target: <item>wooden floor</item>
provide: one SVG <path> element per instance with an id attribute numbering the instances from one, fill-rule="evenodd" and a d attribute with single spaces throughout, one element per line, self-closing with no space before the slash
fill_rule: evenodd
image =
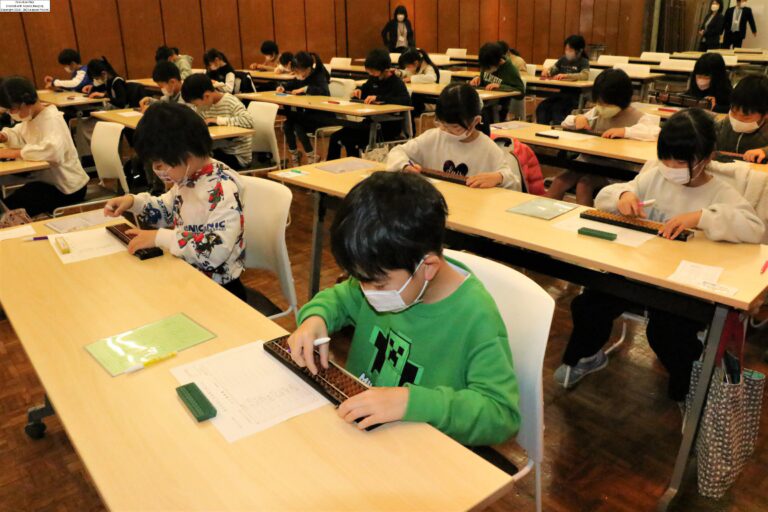
<path id="1" fill-rule="evenodd" d="M 667 399 L 665 375 L 646 343 L 642 329 L 631 325 L 630 338 L 612 359 L 607 369 L 584 380 L 578 388 L 569 392 L 557 387 L 552 379 L 571 328 L 569 302 L 580 290 L 567 283 L 540 276 L 532 275 L 558 302 L 544 369 L 546 430 L 545 439 L 546 453 L 543 471 L 544 510 L 551 511 L 651 511 L 667 484 L 680 438 L 681 417 L 677 405 Z M 47 419 L 48 432 L 44 440 L 32 441 L 23 433 L 27 407 L 42 401 L 43 389 L 7 319 L 0 321 L 0 478 L 0 511 L 77 511 L 104 510 L 104 505 L 56 417 Z M 675 511 L 768 511 L 768 406 L 763 408 L 762 434 L 755 454 L 729 495 L 719 503 L 697 497 L 694 480 L 689 479 L 687 488 Z M 288 241 L 300 302 L 306 301 L 311 225 L 311 198 L 305 192 L 294 191 L 292 223 L 288 230 Z M 533 478 L 526 478 L 516 490 L 507 494 L 490 508 L 495 511 L 533 510 Z M 751 333 L 748 358 L 749 365 L 766 373 L 768 366 L 759 357 L 768 346 L 768 331 Z M 267 275 L 248 271 L 246 283 L 280 303 L 278 282 Z M 340 273 L 327 249 L 323 261 L 322 287 L 332 285 Z M 499 448 L 509 455 L 516 453 L 512 442 Z M 280 320 L 283 327 L 294 329 L 293 320 Z M 337 345 L 336 359 L 343 359 L 345 350 Z"/>

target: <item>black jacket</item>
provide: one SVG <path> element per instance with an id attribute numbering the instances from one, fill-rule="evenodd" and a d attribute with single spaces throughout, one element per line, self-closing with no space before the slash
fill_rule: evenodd
<path id="1" fill-rule="evenodd" d="M 723 31 L 723 24 L 724 16 L 718 12 L 709 23 L 707 26 L 706 22 L 707 18 L 706 17 L 699 29 L 705 31 L 701 40 L 710 43 L 718 41 L 720 36 Z"/>
<path id="2" fill-rule="evenodd" d="M 329 80 L 325 70 L 319 70 L 315 69 L 306 79 L 302 80 L 295 79 L 285 84 L 284 88 L 289 92 L 307 86 L 306 95 L 330 96 L 329 85 Z"/>
<path id="3" fill-rule="evenodd" d="M 404 82 L 398 77 L 392 74 L 387 78 L 381 81 L 377 78 L 371 78 L 358 88 L 362 91 L 361 100 L 372 95 L 376 96 L 376 101 L 380 101 L 384 103 L 411 106 L 410 96 Z"/>
<path id="4" fill-rule="evenodd" d="M 741 39 L 745 39 L 747 24 L 748 22 L 752 32 L 756 35 L 756 27 L 751 8 L 747 7 L 744 7 L 741 17 L 739 27 L 739 34 Z M 735 7 L 729 7 L 724 15 L 723 28 L 723 32 L 727 34 L 731 32 L 731 27 L 733 20 Z"/>
<path id="5" fill-rule="evenodd" d="M 146 91 L 142 85 L 134 82 L 127 82 L 120 76 L 109 79 L 104 85 L 97 87 L 93 87 L 92 92 L 105 92 L 109 101 L 114 107 L 121 108 L 137 108 L 141 99 L 146 96 Z"/>
<path id="6" fill-rule="evenodd" d="M 394 52 L 396 50 L 398 22 L 396 19 L 390 19 L 383 29 L 381 33 L 384 45 L 387 46 L 390 52 Z M 406 18 L 404 22 L 406 29 L 406 38 L 408 47 L 415 47 L 415 42 L 414 33 L 410 21 Z"/>

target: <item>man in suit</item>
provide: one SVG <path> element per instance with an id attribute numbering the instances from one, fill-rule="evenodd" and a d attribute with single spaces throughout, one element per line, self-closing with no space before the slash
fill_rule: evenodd
<path id="1" fill-rule="evenodd" d="M 724 35 L 723 48 L 740 48 L 746 35 L 747 23 L 749 25 L 753 35 L 756 35 L 756 27 L 752 11 L 747 5 L 747 0 L 737 0 L 736 5 L 728 8 L 724 16 L 723 31 Z"/>

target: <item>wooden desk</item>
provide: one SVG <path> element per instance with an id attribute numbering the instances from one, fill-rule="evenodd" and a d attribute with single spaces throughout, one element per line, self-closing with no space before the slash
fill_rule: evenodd
<path id="1" fill-rule="evenodd" d="M 128 80 L 128 82 L 137 83 L 141 85 L 146 89 L 153 91 L 160 91 L 160 86 L 151 78 L 142 78 L 136 79 Z"/>
<path id="2" fill-rule="evenodd" d="M 412 84 L 408 83 L 407 87 L 413 94 L 431 97 L 434 98 L 438 97 L 447 84 Z M 479 97 L 484 101 L 492 101 L 506 98 L 522 96 L 518 91 L 504 91 L 496 90 L 490 91 L 482 90 L 478 90 Z"/>
<path id="3" fill-rule="evenodd" d="M 337 77 L 350 78 L 368 78 L 369 74 L 365 71 L 365 67 L 362 65 L 349 64 L 351 65 L 335 65 L 331 67 L 331 76 Z"/>
<path id="4" fill-rule="evenodd" d="M 502 188 L 476 189 L 439 180 L 434 184 L 445 197 L 449 209 L 448 227 L 455 236 L 456 247 L 465 248 L 487 257 L 524 267 L 709 324 L 702 374 L 688 418 L 669 486 L 659 502 L 664 510 L 677 494 L 698 427 L 726 315 L 730 310 L 745 311 L 760 303 L 768 291 L 768 274 L 760 276 L 759 269 L 768 258 L 768 245 L 713 243 L 699 233 L 689 242 L 675 242 L 655 237 L 636 249 L 571 233 L 552 227 L 552 223 L 578 215 L 583 206 L 550 222 L 539 219 L 507 213 L 506 209 L 536 197 Z M 319 271 L 325 211 L 371 171 L 359 171 L 337 175 L 319 170 L 311 165 L 301 169 L 310 174 L 292 178 L 281 178 L 270 172 L 272 178 L 315 192 L 315 221 L 312 250 L 313 259 L 312 272 Z M 715 266 L 726 266 L 719 282 L 739 289 L 734 296 L 728 296 L 674 282 L 668 279 L 682 259 Z M 311 293 L 317 290 L 320 275 L 312 275 Z"/>
<path id="5" fill-rule="evenodd" d="M 37 91 L 39 99 L 43 102 L 55 105 L 57 108 L 76 107 L 83 107 L 101 105 L 109 101 L 105 98 L 88 98 L 86 94 L 69 91 L 56 91 L 45 89 Z"/>
<path id="6" fill-rule="evenodd" d="M 659 116 L 664 121 L 668 119 L 677 112 L 684 109 L 682 108 L 656 104 L 637 102 L 633 102 L 632 106 L 644 113 Z M 666 110 L 659 110 L 664 109 Z"/>
<path id="7" fill-rule="evenodd" d="M 639 84 L 639 95 L 641 99 L 646 99 L 650 85 L 659 79 L 664 77 L 664 74 L 651 72 L 645 73 L 630 72 L 628 75 L 630 79 L 633 83 Z M 544 65 L 536 65 L 536 69 L 537 75 L 541 73 Z M 613 66 L 605 65 L 606 69 Z M 599 68 L 603 66 L 593 66 Z"/>
<path id="8" fill-rule="evenodd" d="M 253 79 L 264 81 L 289 81 L 294 79 L 297 77 L 295 75 L 288 73 L 277 73 L 273 71 L 248 70 L 248 72 Z"/>
<path id="9" fill-rule="evenodd" d="M 99 111 L 92 112 L 91 116 L 103 121 L 113 122 L 121 124 L 131 129 L 135 129 L 142 116 L 133 109 L 115 109 L 117 110 Z M 253 129 L 231 126 L 209 126 L 209 131 L 213 140 L 218 140 L 246 136 L 254 133 Z"/>
<path id="10" fill-rule="evenodd" d="M 48 162 L 42 161 L 11 160 L 9 161 L 0 161 L 0 176 L 12 175 L 17 174 L 48 169 L 49 167 Z"/>
<path id="11" fill-rule="evenodd" d="M 487 503 L 512 489 L 510 477 L 427 424 L 397 423 L 364 433 L 340 420 L 331 404 L 231 444 L 227 442 L 210 422 L 197 424 L 175 395 L 178 384 L 169 369 L 250 342 L 285 335 L 285 331 L 183 261 L 169 255 L 142 262 L 126 252 L 63 266 L 47 242 L 25 243 L 18 239 L 0 242 L 0 301 L 71 439 L 109 510 L 464 510 Z M 215 339 L 183 351 L 174 359 L 134 374 L 110 377 L 83 347 L 92 341 L 157 320 L 182 311 L 217 335 Z M 39 234 L 50 232 L 39 222 L 33 226 Z"/>
<path id="12" fill-rule="evenodd" d="M 732 49 L 729 51 L 717 51 L 722 55 L 734 55 L 737 57 L 738 65 L 730 65 L 726 64 L 727 67 L 743 67 L 744 64 L 750 64 L 762 66 L 768 65 L 768 55 L 763 53 L 734 53 Z M 676 59 L 696 60 L 704 54 L 703 52 L 691 51 L 687 51 L 685 52 L 677 52 L 672 54 L 671 58 Z"/>

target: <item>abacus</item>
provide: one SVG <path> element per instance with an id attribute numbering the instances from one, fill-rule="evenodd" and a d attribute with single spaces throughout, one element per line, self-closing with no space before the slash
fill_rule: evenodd
<path id="1" fill-rule="evenodd" d="M 450 173 L 443 171 L 432 169 L 423 168 L 420 172 L 422 175 L 433 178 L 459 184 L 466 185 L 467 177 L 459 174 Z"/>
<path id="2" fill-rule="evenodd" d="M 120 223 L 122 224 L 111 225 L 106 227 L 107 231 L 117 238 L 121 242 L 127 246 L 133 237 L 125 232 L 133 227 L 126 223 Z M 157 247 L 152 248 L 140 249 L 135 251 L 134 255 L 143 260 L 163 255 L 163 250 Z"/>
<path id="3" fill-rule="evenodd" d="M 601 211 L 594 209 L 581 212 L 580 217 L 586 219 L 622 227 L 639 231 L 658 235 L 664 224 L 638 218 L 625 216 Z M 693 231 L 685 229 L 673 240 L 685 241 L 694 236 Z"/>
<path id="4" fill-rule="evenodd" d="M 710 109 L 711 105 L 709 101 L 705 99 L 700 99 L 689 95 L 678 93 L 672 93 L 665 91 L 651 91 L 649 94 L 649 102 L 653 104 L 663 104 L 682 107 L 691 108 L 696 107 L 708 110 Z"/>

